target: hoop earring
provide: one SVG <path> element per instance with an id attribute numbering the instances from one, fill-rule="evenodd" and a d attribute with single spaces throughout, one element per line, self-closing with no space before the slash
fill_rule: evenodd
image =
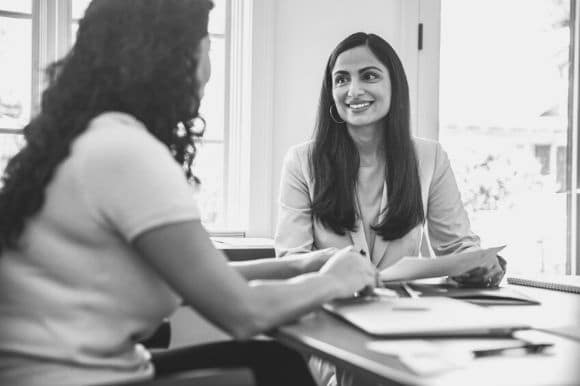
<path id="1" fill-rule="evenodd" d="M 335 105 L 331 105 L 329 111 L 330 116 L 333 121 L 338 124 L 346 123 L 345 122 L 344 120 L 336 119 L 333 113 L 332 107 Z M 337 114 L 338 116 L 338 111 Z"/>

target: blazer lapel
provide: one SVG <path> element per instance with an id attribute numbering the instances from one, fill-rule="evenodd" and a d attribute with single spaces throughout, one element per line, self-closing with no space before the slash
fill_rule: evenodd
<path id="1" fill-rule="evenodd" d="M 381 236 L 377 234 L 374 242 L 374 246 L 372 256 L 372 261 L 375 266 L 379 267 L 381 263 L 385 258 L 386 252 L 390 242 L 384 240 Z M 385 216 L 385 211 L 387 207 L 387 185 L 385 180 L 383 187 L 382 195 L 380 204 L 379 215 L 379 223 L 381 223 Z M 364 240 L 364 234 L 363 237 Z"/>
<path id="2" fill-rule="evenodd" d="M 351 231 L 350 234 L 353 246 L 357 251 L 364 251 L 366 257 L 370 256 L 369 250 L 364 233 L 364 229 L 362 221 L 357 214 L 356 225 L 356 231 Z"/>

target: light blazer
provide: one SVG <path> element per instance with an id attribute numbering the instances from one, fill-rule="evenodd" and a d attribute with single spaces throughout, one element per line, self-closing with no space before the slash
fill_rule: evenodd
<path id="1" fill-rule="evenodd" d="M 419 224 L 400 239 L 385 242 L 378 234 L 371 254 L 367 245 L 361 220 L 357 217 L 356 231 L 348 232 L 342 236 L 325 227 L 310 214 L 314 191 L 313 174 L 310 170 L 308 157 L 313 145 L 312 141 L 291 147 L 284 160 L 280 190 L 278 221 L 275 237 L 275 247 L 277 256 L 303 252 L 330 247 L 340 248 L 351 245 L 366 252 L 376 266 L 382 268 L 391 265 L 404 256 L 418 256 L 423 249 L 423 255 L 442 255 L 479 247 L 479 237 L 471 231 L 469 220 L 462 204 L 459 191 L 446 153 L 437 142 L 420 138 L 413 138 L 418 162 L 423 207 L 426 218 L 426 225 Z M 379 209 L 383 214 L 387 201 L 387 188 L 386 181 Z M 429 238 L 423 236 L 426 232 Z"/>

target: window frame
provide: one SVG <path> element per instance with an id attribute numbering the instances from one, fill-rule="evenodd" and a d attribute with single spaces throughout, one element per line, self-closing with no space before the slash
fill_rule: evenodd
<path id="1" fill-rule="evenodd" d="M 223 196 L 225 213 L 223 214 L 225 229 L 210 229 L 210 234 L 240 236 L 246 235 L 249 229 L 250 185 L 250 145 L 252 135 L 251 112 L 253 91 L 251 78 L 244 75 L 252 73 L 253 19 L 252 15 L 256 10 L 254 2 L 250 0 L 232 0 L 224 2 L 226 17 L 224 34 L 209 34 L 225 40 L 225 65 L 224 136 L 223 140 L 206 139 L 205 143 L 221 143 L 224 148 L 224 177 Z M 66 54 L 71 44 L 72 23 L 79 21 L 72 17 L 72 0 L 32 0 L 32 14 L 0 10 L 0 15 L 4 16 L 31 19 L 32 26 L 31 117 L 38 112 L 42 93 L 45 86 L 43 69 Z M 0 134 L 22 134 L 23 129 L 0 128 Z"/>
<path id="2" fill-rule="evenodd" d="M 568 158 L 570 161 L 568 165 L 568 183 L 567 205 L 569 214 L 568 233 L 568 247 L 569 255 L 567 259 L 566 274 L 574 273 L 580 276 L 580 238 L 578 234 L 580 230 L 580 160 L 579 156 L 580 142 L 579 130 L 580 100 L 580 71 L 579 67 L 580 61 L 580 8 L 577 0 L 571 0 L 570 10 L 571 28 L 571 43 L 570 47 L 571 51 L 570 56 L 572 60 L 569 77 L 571 80 L 569 87 L 569 116 L 568 141 L 569 145 L 568 154 Z"/>

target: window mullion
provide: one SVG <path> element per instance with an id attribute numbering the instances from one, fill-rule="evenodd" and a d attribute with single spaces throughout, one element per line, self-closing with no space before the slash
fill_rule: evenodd
<path id="1" fill-rule="evenodd" d="M 580 59 L 580 29 L 578 24 L 580 20 L 580 11 L 576 0 L 571 0 L 570 22 L 571 28 L 571 50 L 572 64 L 570 68 L 569 119 L 568 141 L 569 145 L 569 189 L 568 202 L 569 224 L 568 229 L 569 233 L 568 242 L 569 243 L 567 264 L 566 269 L 566 274 L 580 274 L 580 237 L 577 235 L 580 230 L 580 217 L 579 213 L 580 207 L 580 160 L 579 156 L 580 142 L 579 128 L 580 100 L 580 73 L 579 69 Z"/>
<path id="2" fill-rule="evenodd" d="M 231 0 L 227 11 L 228 19 L 227 59 L 226 68 L 227 77 L 226 88 L 227 124 L 225 133 L 226 173 L 225 184 L 226 188 L 225 211 L 226 224 L 233 229 L 246 229 L 248 220 L 249 180 L 249 148 L 251 111 L 250 107 L 251 91 L 251 59 L 247 52 L 251 52 L 251 17 L 252 1 Z"/>
<path id="3" fill-rule="evenodd" d="M 33 0 L 32 24 L 32 80 L 31 84 L 32 90 L 32 115 L 36 114 L 39 110 L 42 90 L 46 87 L 44 72 L 47 66 L 62 57 L 68 51 L 70 44 L 70 38 L 71 0 Z"/>

